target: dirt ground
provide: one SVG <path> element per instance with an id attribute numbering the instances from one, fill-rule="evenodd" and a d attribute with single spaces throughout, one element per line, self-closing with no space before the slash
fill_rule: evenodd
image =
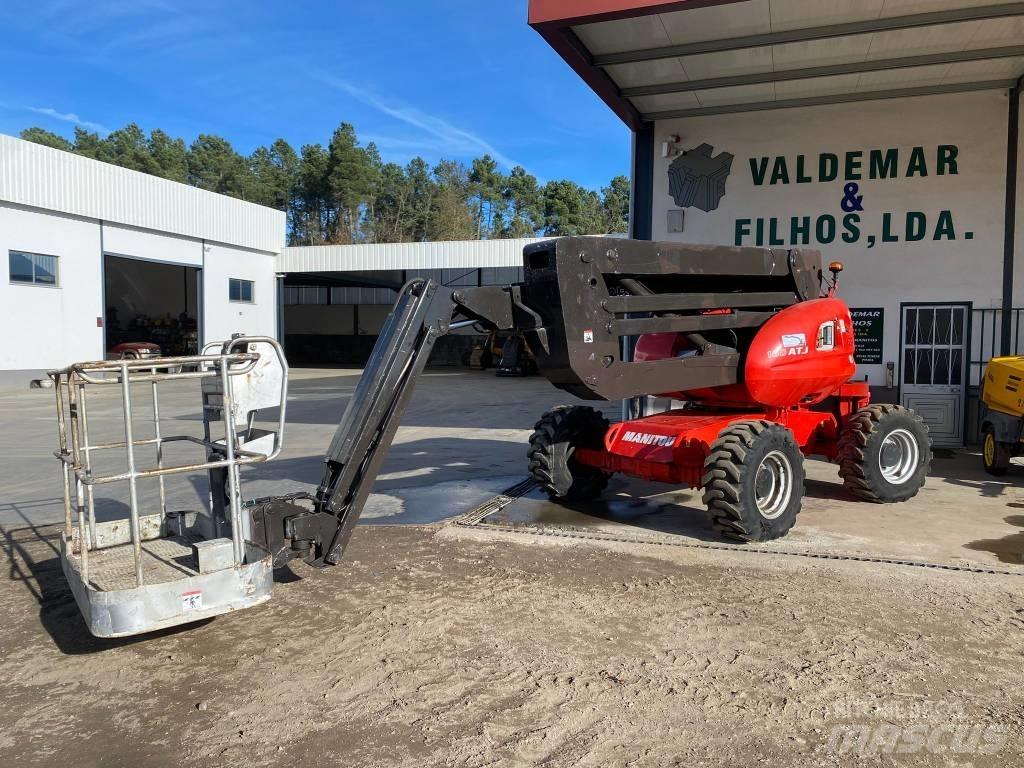
<path id="1" fill-rule="evenodd" d="M 1024 607 L 1020 578 L 725 552 L 669 551 L 648 545 L 557 543 L 524 534 L 498 534 L 441 526 L 359 527 L 343 565 L 320 571 L 298 564 L 269 604 L 192 627 L 124 643 L 90 639 L 59 571 L 52 528 L 7 532 L 10 578 L 0 580 L 0 749 L 5 766 L 319 765 L 382 766 L 1017 765 L 1024 759 Z"/>
<path id="2" fill-rule="evenodd" d="M 856 503 L 838 485 L 834 467 L 812 460 L 801 523 L 777 548 L 816 554 L 837 552 L 999 568 L 1019 575 L 969 573 L 740 551 L 713 551 L 639 543 L 570 540 L 446 523 L 523 477 L 523 446 L 538 412 L 569 399 L 542 380 L 496 380 L 491 374 L 440 370 L 424 376 L 366 508 L 361 524 L 341 566 L 320 571 L 299 564 L 282 574 L 269 604 L 188 627 L 122 642 L 91 638 L 59 568 L 55 522 L 62 514 L 56 488 L 52 392 L 0 392 L 0 532 L 6 576 L 0 584 L 0 766 L 458 766 L 945 766 L 1024 765 L 1024 567 L 1022 467 L 995 481 L 966 452 L 937 458 L 928 484 L 914 501 L 893 507 Z M 600 509 L 555 510 L 523 499 L 503 510 L 507 522 L 716 543 L 697 493 L 632 485 L 616 479 Z M 247 496 L 313 488 L 321 477 L 322 455 L 359 372 L 293 370 L 285 451 L 278 460 L 243 473 Z M 183 391 L 165 401 L 168 430 L 197 429 L 196 398 Z M 175 509 L 199 505 L 206 487 L 185 478 L 169 490 Z M 110 512 L 124 514 L 123 499 L 110 498 Z"/>

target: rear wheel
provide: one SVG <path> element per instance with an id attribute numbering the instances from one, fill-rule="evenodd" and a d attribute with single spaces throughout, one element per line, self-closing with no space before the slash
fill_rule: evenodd
<path id="1" fill-rule="evenodd" d="M 536 424 L 528 446 L 529 473 L 551 498 L 578 501 L 594 499 L 600 495 L 608 483 L 609 475 L 599 469 L 576 462 L 574 456 L 576 449 L 582 447 L 601 450 L 604 446 L 604 436 L 609 426 L 608 420 L 595 409 L 585 406 L 559 406 L 545 414 Z"/>
<path id="2" fill-rule="evenodd" d="M 886 404 L 868 406 L 857 411 L 844 426 L 839 443 L 839 473 L 847 489 L 860 499 L 877 503 L 903 502 L 915 496 L 926 480 L 932 456 L 928 427 L 918 415 L 911 410 L 900 406 Z"/>
<path id="3" fill-rule="evenodd" d="M 794 525 L 802 503 L 805 474 L 802 454 L 791 432 L 781 425 L 766 421 L 741 421 L 730 425 L 720 433 L 704 463 L 705 472 L 702 482 L 704 489 L 703 500 L 711 514 L 713 527 L 728 538 L 744 541 L 763 541 L 783 537 Z"/>
<path id="4" fill-rule="evenodd" d="M 995 476 L 1005 475 L 1010 465 L 1011 452 L 1009 443 L 997 441 L 994 430 L 991 426 L 987 426 L 984 431 L 983 450 L 982 456 L 985 471 Z"/>

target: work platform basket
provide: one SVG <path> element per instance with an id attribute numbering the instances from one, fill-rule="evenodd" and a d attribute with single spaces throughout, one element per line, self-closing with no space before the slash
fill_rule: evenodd
<path id="1" fill-rule="evenodd" d="M 288 370 L 281 346 L 272 338 L 237 336 L 226 342 L 207 345 L 200 355 L 79 363 L 49 374 L 55 387 L 60 449 L 53 454 L 61 461 L 64 509 L 61 555 L 63 571 L 91 633 L 102 638 L 133 635 L 199 620 L 268 601 L 273 581 L 271 552 L 251 541 L 250 523 L 242 504 L 240 466 L 274 459 L 283 446 Z M 164 384 L 198 379 L 203 435 L 168 434 L 168 424 L 189 425 L 188 419 L 161 417 L 160 394 Z M 209 485 L 205 504 L 193 510 L 169 509 L 165 477 L 190 473 L 201 477 L 204 471 Z M 107 407 L 113 392 L 121 408 L 117 421 L 123 422 L 123 440 L 104 441 L 89 434 L 110 433 L 111 408 L 105 407 L 106 429 L 90 418 L 90 399 L 100 399 L 102 389 Z M 96 512 L 97 490 L 118 485 L 127 497 L 127 515 L 98 521 Z M 255 426 L 260 410 L 277 408 L 276 429 L 262 429 Z M 149 506 L 140 497 L 139 482 L 157 481 L 157 499 Z M 196 460 L 177 464 L 166 459 L 172 453 L 199 452 Z M 109 465 L 114 451 L 124 458 L 114 471 L 99 470 L 98 465 Z M 151 466 L 140 466 L 141 457 L 156 457 Z"/>

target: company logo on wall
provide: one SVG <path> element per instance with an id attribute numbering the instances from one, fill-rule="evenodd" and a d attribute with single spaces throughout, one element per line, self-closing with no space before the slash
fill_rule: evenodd
<path id="1" fill-rule="evenodd" d="M 713 146 L 703 143 L 693 149 L 685 151 L 672 162 L 668 170 L 669 192 L 677 206 L 682 208 L 694 207 L 707 213 L 718 208 L 720 202 L 726 191 L 726 182 L 729 176 L 734 156 L 724 151 L 712 157 Z"/>

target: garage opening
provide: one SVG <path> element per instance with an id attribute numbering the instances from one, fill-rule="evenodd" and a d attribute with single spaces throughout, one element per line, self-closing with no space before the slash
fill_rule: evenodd
<path id="1" fill-rule="evenodd" d="M 293 365 L 328 365 L 361 366 L 366 364 L 403 284 L 412 278 L 427 278 L 447 287 L 501 286 L 522 282 L 524 278 L 523 267 L 481 267 L 477 268 L 446 268 L 363 272 L 297 273 L 286 276 L 283 298 L 283 313 L 285 348 L 289 363 Z M 429 364 L 433 366 L 453 366 L 468 365 L 475 349 L 486 345 L 488 335 L 473 328 L 465 328 L 445 335 L 438 339 L 430 355 Z"/>
<path id="2" fill-rule="evenodd" d="M 162 355 L 185 355 L 199 353 L 199 314 L 198 304 L 200 269 L 196 267 L 160 263 L 109 255 L 104 255 L 105 347 L 108 357 L 135 356 L 144 348 L 155 354 L 154 344 Z"/>

